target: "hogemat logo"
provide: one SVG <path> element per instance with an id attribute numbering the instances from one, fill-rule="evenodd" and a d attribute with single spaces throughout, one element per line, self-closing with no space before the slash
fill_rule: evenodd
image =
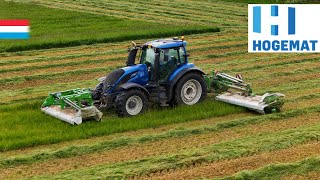
<path id="1" fill-rule="evenodd" d="M 266 5 L 259 4 L 257 5 L 248 5 L 248 51 L 251 52 L 320 52 L 320 46 L 317 41 L 320 37 L 320 26 L 314 22 L 314 17 L 320 17 L 320 5 L 302 5 L 298 4 Z"/>

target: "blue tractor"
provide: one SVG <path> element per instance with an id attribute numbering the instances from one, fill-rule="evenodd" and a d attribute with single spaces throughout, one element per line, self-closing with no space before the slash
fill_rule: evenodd
<path id="1" fill-rule="evenodd" d="M 204 77 L 204 72 L 193 64 L 188 62 L 188 55 L 186 49 L 187 42 L 174 37 L 173 39 L 157 40 L 148 42 L 142 45 L 136 45 L 133 41 L 133 48 L 129 49 L 128 59 L 125 67 L 115 70 L 105 77 L 100 79 L 101 81 L 97 86 L 93 92 L 94 105 L 100 109 L 106 108 L 115 107 L 119 116 L 133 116 L 143 112 L 147 109 L 148 103 L 157 104 L 161 106 L 174 106 L 182 104 L 189 105 L 195 104 L 205 99 L 207 94 L 207 86 Z"/>
<path id="2" fill-rule="evenodd" d="M 115 106 L 119 116 L 134 116 L 144 112 L 150 104 L 162 106 L 193 105 L 205 99 L 208 92 L 213 92 L 216 100 L 244 107 L 258 112 L 262 114 L 275 112 L 279 111 L 283 104 L 283 94 L 277 93 L 266 93 L 262 95 L 255 95 L 252 91 L 250 84 L 244 82 L 241 75 L 234 77 L 218 71 L 213 71 L 211 75 L 207 75 L 199 68 L 193 64 L 188 62 L 188 55 L 186 49 L 187 44 L 183 39 L 173 38 L 174 39 L 157 40 L 148 42 L 142 45 L 136 45 L 133 41 L 133 47 L 129 49 L 128 58 L 125 67 L 115 70 L 107 75 L 106 77 L 100 78 L 100 82 L 94 90 L 88 89 L 74 89 L 60 92 L 50 93 L 42 105 L 40 110 L 48 114 L 71 124 L 81 124 L 84 119 L 91 119 L 100 120 L 102 116 L 101 109 L 108 109 Z"/>

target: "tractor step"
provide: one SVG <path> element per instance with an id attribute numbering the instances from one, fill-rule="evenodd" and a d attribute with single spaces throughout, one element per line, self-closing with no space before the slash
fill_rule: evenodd
<path id="1" fill-rule="evenodd" d="M 160 85 L 156 86 L 150 89 L 150 96 L 149 100 L 150 102 L 159 104 L 161 106 L 170 106 L 167 103 L 167 99 L 166 90 L 164 86 L 158 86 Z"/>

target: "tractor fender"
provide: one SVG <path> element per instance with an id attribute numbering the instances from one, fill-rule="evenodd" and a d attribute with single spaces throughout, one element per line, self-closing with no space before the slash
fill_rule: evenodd
<path id="1" fill-rule="evenodd" d="M 173 99 L 172 98 L 173 93 L 174 89 L 174 88 L 176 84 L 181 78 L 183 76 L 188 73 L 193 72 L 197 72 L 201 74 L 201 75 L 205 75 L 205 73 L 199 68 L 195 66 L 194 67 L 188 68 L 186 68 L 180 71 L 172 80 L 167 82 L 166 84 L 167 86 L 167 95 L 169 100 Z"/>
<path id="2" fill-rule="evenodd" d="M 119 86 L 121 90 L 122 89 L 126 90 L 134 88 L 140 89 L 144 92 L 145 92 L 148 97 L 149 97 L 150 94 L 149 93 L 147 89 L 139 84 L 130 82 L 126 83 L 125 83 Z"/>

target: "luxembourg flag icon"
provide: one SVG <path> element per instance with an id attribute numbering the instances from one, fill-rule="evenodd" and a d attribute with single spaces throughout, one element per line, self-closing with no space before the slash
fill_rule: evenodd
<path id="1" fill-rule="evenodd" d="M 29 20 L 0 20 L 0 40 L 3 39 L 12 39 L 10 40 L 17 39 L 29 39 L 30 35 L 29 34 Z"/>

